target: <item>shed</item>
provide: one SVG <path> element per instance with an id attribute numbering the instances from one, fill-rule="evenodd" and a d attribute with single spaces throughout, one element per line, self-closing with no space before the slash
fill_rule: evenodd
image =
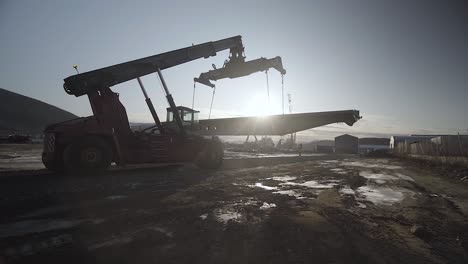
<path id="1" fill-rule="evenodd" d="M 357 154 L 358 152 L 359 140 L 358 138 L 348 134 L 344 134 L 335 138 L 335 152 L 338 153 Z"/>

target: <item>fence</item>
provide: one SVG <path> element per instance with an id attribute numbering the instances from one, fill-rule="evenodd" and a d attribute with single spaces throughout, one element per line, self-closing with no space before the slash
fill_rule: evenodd
<path id="1" fill-rule="evenodd" d="M 468 156 L 468 136 L 459 136 L 455 135 L 453 136 L 444 136 L 438 137 L 428 140 L 412 143 L 402 142 L 397 145 L 394 150 L 396 154 L 405 155 L 405 154 L 412 155 L 418 155 L 441 156 L 451 156 L 464 157 Z"/>

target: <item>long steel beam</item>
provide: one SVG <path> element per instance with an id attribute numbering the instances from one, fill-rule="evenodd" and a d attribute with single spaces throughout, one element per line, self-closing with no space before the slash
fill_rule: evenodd
<path id="1" fill-rule="evenodd" d="M 292 114 L 282 115 L 275 115 L 260 117 L 246 117 L 200 120 L 198 124 L 193 125 L 191 129 L 187 128 L 189 133 L 201 135 L 284 135 L 334 123 L 338 123 L 343 122 L 351 126 L 361 118 L 358 110 L 345 110 L 343 111 L 336 111 Z"/>

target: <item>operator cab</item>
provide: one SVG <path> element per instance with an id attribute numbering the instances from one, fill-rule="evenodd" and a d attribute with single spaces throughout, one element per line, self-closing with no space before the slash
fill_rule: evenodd
<path id="1" fill-rule="evenodd" d="M 190 108 L 182 106 L 177 106 L 176 109 L 178 112 L 180 116 L 184 126 L 192 126 L 198 124 L 198 113 L 201 112 Z M 166 121 L 167 123 L 171 123 L 175 122 L 173 111 L 171 108 L 167 108 L 167 117 Z"/>

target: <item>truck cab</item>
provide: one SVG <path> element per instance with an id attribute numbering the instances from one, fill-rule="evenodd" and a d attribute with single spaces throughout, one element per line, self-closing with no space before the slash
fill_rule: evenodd
<path id="1" fill-rule="evenodd" d="M 192 127 L 198 124 L 199 119 L 198 118 L 198 114 L 201 111 L 197 111 L 193 109 L 183 106 L 177 106 L 175 109 L 179 114 L 183 123 L 184 127 Z M 167 110 L 166 122 L 169 123 L 174 123 L 176 122 L 174 114 L 174 111 L 169 107 L 165 110 Z"/>

